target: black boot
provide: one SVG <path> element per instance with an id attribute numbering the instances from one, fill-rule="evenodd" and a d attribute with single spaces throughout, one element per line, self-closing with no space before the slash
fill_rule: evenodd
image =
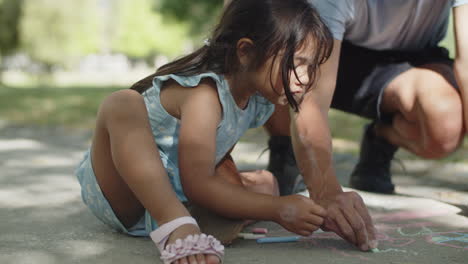
<path id="1" fill-rule="evenodd" d="M 380 193 L 390 194 L 394 193 L 394 184 L 392 183 L 390 170 L 391 162 L 398 147 L 389 143 L 389 142 L 382 138 L 376 136 L 374 130 L 375 124 L 373 121 L 370 125 L 366 125 L 361 144 L 360 155 L 359 161 L 352 172 L 349 185 L 353 188 L 365 191 Z"/>
<path id="2" fill-rule="evenodd" d="M 293 194 L 296 190 L 294 189 L 296 182 L 297 177 L 300 177 L 293 151 L 291 140 L 290 136 L 271 136 L 268 142 L 270 153 L 269 159 L 269 163 L 267 169 L 269 171 L 275 176 L 278 182 L 279 187 L 281 196 Z"/>

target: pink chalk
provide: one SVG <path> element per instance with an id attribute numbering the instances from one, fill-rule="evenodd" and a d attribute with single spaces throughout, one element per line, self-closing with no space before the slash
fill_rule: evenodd
<path id="1" fill-rule="evenodd" d="M 264 234 L 260 234 L 244 233 L 240 233 L 239 232 L 238 237 L 241 238 L 248 240 L 250 239 L 251 240 L 257 240 L 257 239 L 266 237 L 266 235 Z"/>
<path id="2" fill-rule="evenodd" d="M 268 232 L 269 231 L 265 228 L 253 228 L 252 231 L 252 233 L 257 234 L 267 234 Z"/>

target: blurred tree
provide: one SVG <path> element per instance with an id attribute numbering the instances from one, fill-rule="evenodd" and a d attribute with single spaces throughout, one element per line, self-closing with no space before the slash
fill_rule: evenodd
<path id="1" fill-rule="evenodd" d="M 2 74 L 3 70 L 2 63 L 2 58 L 6 55 L 8 55 L 16 50 L 19 44 L 19 21 L 21 10 L 22 0 L 0 0 L 0 85 L 2 82 Z"/>
<path id="2" fill-rule="evenodd" d="M 112 50 L 116 52 L 121 52 L 133 58 L 147 58 L 153 55 L 162 54 L 173 56 L 179 54 L 187 40 L 188 30 L 188 26 L 182 22 L 178 22 L 164 17 L 154 8 L 155 3 L 154 0 L 118 0 L 114 2 L 115 13 L 113 21 L 115 26 L 115 30 L 112 42 Z"/>
<path id="3" fill-rule="evenodd" d="M 199 0 L 195 1 L 191 0 L 153 0 L 159 5 L 155 6 L 166 16 L 173 16 L 179 20 L 189 22 L 191 26 L 191 33 L 196 36 L 200 36 L 204 37 L 209 34 L 209 31 L 213 25 L 223 5 L 223 0 Z"/>
<path id="4" fill-rule="evenodd" d="M 20 32 L 21 46 L 24 52 L 32 58 L 46 66 L 46 70 L 50 72 L 54 66 L 58 65 L 63 66 L 69 66 L 82 56 L 89 53 L 98 51 L 100 46 L 100 28 L 97 9 L 97 2 L 93 0 L 74 0 L 70 1 L 44 0 L 25 0 L 23 3 L 23 14 L 20 27 Z"/>

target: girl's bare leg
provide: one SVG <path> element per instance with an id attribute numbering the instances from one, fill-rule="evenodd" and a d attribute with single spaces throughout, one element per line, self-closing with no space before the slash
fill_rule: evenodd
<path id="1" fill-rule="evenodd" d="M 276 179 L 271 172 L 265 170 L 245 171 L 239 172 L 230 154 L 228 154 L 218 163 L 215 172 L 216 176 L 221 178 L 230 184 L 242 186 L 247 190 L 252 192 L 259 193 L 276 196 L 279 196 L 279 189 L 278 184 Z M 246 219 L 244 222 L 244 226 L 256 222 L 252 220 Z"/>
<path id="2" fill-rule="evenodd" d="M 279 196 L 279 190 L 277 181 L 273 174 L 266 170 L 244 171 L 238 171 L 238 170 L 231 156 L 229 154 L 218 163 L 215 172 L 217 177 L 220 177 L 229 183 L 242 186 L 248 190 L 253 192 L 277 196 Z"/>
<path id="3" fill-rule="evenodd" d="M 240 172 L 241 179 L 243 184 L 247 190 L 258 193 L 267 194 L 275 196 L 279 196 L 279 189 L 278 184 L 276 179 L 270 171 L 264 170 L 256 170 L 254 171 L 244 171 Z"/>
<path id="4" fill-rule="evenodd" d="M 145 105 L 142 96 L 137 92 L 130 90 L 123 90 L 114 93 L 103 102 L 98 114 L 96 128 L 92 146 L 92 161 L 97 180 L 103 193 L 121 222 L 127 227 L 133 226 L 144 215 L 145 207 L 160 226 L 176 218 L 191 215 L 177 198 L 173 190 L 159 156 L 159 153 L 152 134 Z M 184 238 L 188 235 L 200 233 L 199 229 L 192 225 L 183 225 L 172 233 L 167 243 L 171 243 L 180 238 Z M 192 263 L 200 263 L 204 258 L 206 263 L 219 263 L 219 259 L 215 256 L 210 255 L 206 256 L 198 255 L 178 260 L 175 264 Z"/>

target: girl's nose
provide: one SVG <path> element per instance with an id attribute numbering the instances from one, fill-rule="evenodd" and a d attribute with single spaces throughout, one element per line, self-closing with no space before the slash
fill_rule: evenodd
<path id="1" fill-rule="evenodd" d="M 299 89 L 303 90 L 305 86 L 309 83 L 309 77 L 307 73 L 304 73 L 302 71 L 296 79 L 295 82 L 295 86 L 301 88 Z"/>
<path id="2" fill-rule="evenodd" d="M 299 82 L 295 82 L 295 86 L 294 84 L 291 88 L 291 92 L 292 94 L 303 93 L 304 89 L 304 85 Z"/>

